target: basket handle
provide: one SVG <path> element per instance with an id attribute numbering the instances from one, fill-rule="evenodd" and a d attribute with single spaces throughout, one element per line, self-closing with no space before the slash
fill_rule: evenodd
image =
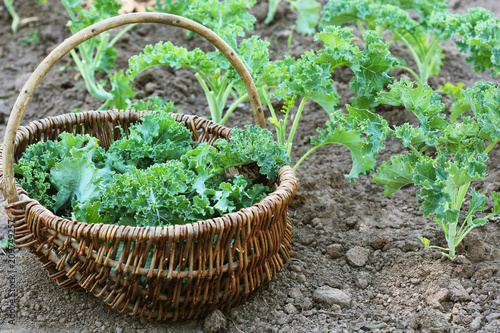
<path id="1" fill-rule="evenodd" d="M 19 200 L 14 181 L 14 155 L 16 134 L 26 107 L 34 91 L 42 79 L 53 66 L 59 60 L 72 49 L 89 39 L 103 32 L 123 25 L 135 23 L 158 23 L 180 27 L 194 32 L 202 36 L 211 43 L 228 59 L 244 82 L 251 104 L 256 124 L 265 129 L 265 120 L 260 99 L 252 77 L 237 54 L 227 43 L 211 30 L 189 19 L 171 14 L 146 12 L 148 13 L 133 13 L 116 16 L 94 24 L 78 32 L 63 42 L 47 56 L 31 75 L 23 87 L 15 103 L 8 121 L 4 141 L 3 155 L 4 187 L 8 202 L 12 203 Z"/>

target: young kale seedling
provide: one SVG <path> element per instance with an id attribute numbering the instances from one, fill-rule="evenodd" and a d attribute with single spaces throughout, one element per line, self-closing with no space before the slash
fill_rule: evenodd
<path id="1" fill-rule="evenodd" d="M 325 7 L 320 23 L 320 27 L 325 27 L 331 25 L 343 25 L 347 23 L 356 23 L 361 32 L 368 30 L 374 31 L 381 36 L 386 31 L 393 33 L 388 42 L 402 41 L 410 52 L 416 64 L 417 73 L 402 63 L 397 68 L 406 69 L 419 83 L 426 83 L 429 77 L 439 73 L 443 56 L 442 47 L 438 44 L 441 40 L 439 31 L 435 31 L 429 23 L 432 12 L 447 10 L 446 0 L 434 1 L 413 1 L 401 3 L 395 2 L 388 3 L 376 0 L 350 0 L 346 1 L 330 0 Z M 412 9 L 420 16 L 418 21 L 411 19 L 406 9 Z"/>
<path id="2" fill-rule="evenodd" d="M 455 36 L 460 38 L 455 39 L 456 47 L 463 53 L 467 53 L 466 63 L 471 64 L 474 71 L 483 72 L 490 68 L 492 77 L 500 77 L 500 20 L 495 17 L 493 13 L 483 8 L 471 8 L 467 14 L 462 15 L 446 13 L 439 13 L 435 15 L 433 23 L 437 28 L 443 31 L 443 39 L 448 40 Z"/>
<path id="3" fill-rule="evenodd" d="M 146 104 L 155 107 L 166 102 L 159 97 L 155 97 L 147 102 L 137 101 L 133 104 L 131 100 L 136 94 L 132 87 L 133 80 L 143 71 L 153 66 L 162 65 L 178 68 L 185 67 L 195 71 L 195 76 L 205 94 L 210 110 L 211 120 L 224 125 L 230 115 L 240 103 L 249 99 L 243 84 L 233 67 L 225 57 L 218 51 L 205 53 L 198 48 L 190 51 L 183 47 L 175 46 L 169 42 L 160 42 L 153 46 L 147 45 L 141 54 L 129 58 L 129 68 L 126 73 L 120 72 L 110 76 L 112 88 L 110 97 L 103 106 L 121 109 L 144 109 Z M 165 1 L 157 2 L 157 10 L 185 16 L 206 26 L 223 38 L 238 54 L 245 63 L 256 81 L 256 86 L 261 87 L 264 83 L 259 78 L 263 64 L 269 61 L 268 43 L 261 40 L 256 36 L 238 42 L 238 38 L 244 36 L 245 31 L 251 31 L 256 18 L 249 14 L 248 9 L 256 2 L 245 0 L 218 0 L 206 1 L 196 0 L 194 1 Z M 230 95 L 234 98 L 232 104 L 225 110 Z"/>
<path id="4" fill-rule="evenodd" d="M 425 216 L 433 215 L 435 221 L 444 231 L 447 244 L 446 248 L 430 245 L 427 239 L 420 237 L 425 247 L 441 249 L 451 258 L 456 257 L 456 247 L 472 229 L 485 224 L 492 216 L 500 214 L 500 195 L 492 191 L 494 206 L 489 214 L 484 214 L 486 197 L 470 186 L 473 181 L 485 179 L 486 173 L 486 161 L 491 150 L 500 140 L 500 89 L 491 83 L 480 82 L 463 92 L 472 112 L 472 116 L 464 116 L 464 112 L 452 120 L 447 120 L 444 113 L 445 105 L 440 102 L 440 96 L 427 85 L 403 80 L 389 86 L 389 92 L 382 92 L 379 99 L 381 103 L 397 106 L 401 105 L 414 113 L 420 123 L 418 127 L 406 123 L 391 129 L 390 134 L 401 141 L 409 150 L 400 155 L 392 156 L 389 161 L 383 163 L 374 175 L 373 181 L 385 185 L 384 194 L 391 195 L 407 184 L 413 184 L 421 187 L 418 195 L 423 201 L 421 208 Z M 470 193 L 469 207 L 460 225 L 460 213 L 468 193 Z"/>
<path id="5" fill-rule="evenodd" d="M 12 21 L 11 26 L 11 30 L 14 34 L 18 32 L 19 25 L 21 22 L 20 18 L 14 6 L 14 0 L 3 0 L 5 6 L 11 17 Z M 47 2 L 45 0 L 36 0 L 43 3 Z M 33 19 L 33 18 L 29 19 L 29 18 L 25 21 L 29 21 Z"/>
<path id="6" fill-rule="evenodd" d="M 196 78 L 205 94 L 210 111 L 211 120 L 220 124 L 224 124 L 235 109 L 243 102 L 249 99 L 243 83 L 237 73 L 227 59 L 221 55 L 219 51 L 205 53 L 198 48 L 190 51 L 183 47 L 174 46 L 171 42 L 160 42 L 153 46 L 151 45 L 146 46 L 142 53 L 129 59 L 129 68 L 126 73 L 119 72 L 111 77 L 113 97 L 108 100 L 105 105 L 115 107 L 119 109 L 130 109 L 132 104 L 131 98 L 135 96 L 132 86 L 132 82 L 140 73 L 149 68 L 160 65 L 169 66 L 177 69 L 183 67 L 193 70 Z M 259 90 L 268 89 L 268 84 L 274 83 L 263 75 L 264 66 L 269 62 L 268 43 L 255 36 L 248 39 L 241 41 L 236 51 L 247 67 L 254 78 L 255 83 Z M 142 109 L 141 102 L 135 102 L 134 109 Z M 230 96 L 234 97 L 232 103 L 225 109 Z"/>
<path id="7" fill-rule="evenodd" d="M 376 92 L 393 79 L 386 74 L 398 61 L 387 51 L 387 44 L 372 32 L 367 32 L 364 37 L 362 50 L 354 43 L 355 39 L 351 29 L 332 26 L 315 35 L 315 39 L 324 41 L 324 48 L 316 52 L 307 52 L 298 60 L 286 56 L 284 60 L 271 63 L 267 68 L 267 74 L 278 78 L 278 88 L 271 94 L 275 98 L 285 100 L 284 117 L 279 119 L 267 97 L 268 105 L 272 116 L 270 120 L 277 130 L 278 141 L 286 147 L 289 154 L 291 154 L 294 137 L 307 101 L 310 99 L 320 105 L 327 113 L 330 119 L 325 129 L 318 129 L 319 135 L 310 139 L 313 147 L 294 164 L 294 170 L 313 152 L 320 147 L 327 144 L 342 144 L 350 150 L 353 163 L 353 167 L 347 178 L 354 180 L 359 174 L 367 172 L 373 168 L 378 151 L 383 147 L 383 142 L 387 133 L 387 122 L 380 116 L 359 108 L 347 106 L 348 114 L 343 114 L 338 108 L 339 97 L 333 85 L 332 73 L 338 66 L 348 66 L 356 76 L 351 80 L 350 87 L 358 93 L 358 97 L 352 100 L 353 104 L 373 106 Z M 294 114 L 292 114 L 293 104 L 300 99 L 300 104 Z M 287 121 L 293 122 L 287 135 Z"/>
<path id="8" fill-rule="evenodd" d="M 256 18 L 247 11 L 256 4 L 256 0 L 161 0 L 157 0 L 155 8 L 157 12 L 164 12 L 183 16 L 193 20 L 209 28 L 226 41 L 231 47 L 236 48 L 237 42 L 236 37 L 243 37 L 245 31 L 249 32 L 253 30 Z M 188 31 L 188 36 L 192 37 L 194 33 Z"/>
<path id="9" fill-rule="evenodd" d="M 395 68 L 401 68 L 409 72 L 420 84 L 428 82 L 429 77 L 439 74 L 443 56 L 441 43 L 457 36 L 463 37 L 456 41 L 457 47 L 463 53 L 470 51 L 470 55 L 466 58 L 466 62 L 472 65 L 472 69 L 476 71 L 483 71 L 488 68 L 492 68 L 493 77 L 500 75 L 499 67 L 500 61 L 498 55 L 500 48 L 500 22 L 490 11 L 480 8 L 471 9 L 468 14 L 462 15 L 448 13 L 446 0 L 432 1 L 428 0 L 394 1 L 389 2 L 378 0 L 330 0 L 325 7 L 320 22 L 320 27 L 326 27 L 330 25 L 343 25 L 347 23 L 355 23 L 361 32 L 371 29 L 381 36 L 387 36 L 390 43 L 400 41 L 404 43 L 411 55 L 417 68 L 417 72 L 402 63 Z M 419 15 L 417 20 L 412 19 L 409 14 L 409 9 Z"/>
<path id="10" fill-rule="evenodd" d="M 115 60 L 117 52 L 113 45 L 126 33 L 135 25 L 129 25 L 118 33 L 115 37 L 110 40 L 110 32 L 104 32 L 98 36 L 94 37 L 78 46 L 76 50 L 72 50 L 70 53 L 81 75 L 84 80 L 88 91 L 93 97 L 104 100 L 107 100 L 113 97 L 112 92 L 106 91 L 104 87 L 106 82 L 97 82 L 95 76 L 96 72 L 108 72 L 115 67 Z M 113 0 L 93 0 L 91 9 L 85 9 L 79 5 L 80 1 L 61 0 L 70 17 L 70 20 L 67 25 L 73 34 L 97 22 L 110 17 L 118 15 L 118 12 L 121 8 L 121 4 Z"/>

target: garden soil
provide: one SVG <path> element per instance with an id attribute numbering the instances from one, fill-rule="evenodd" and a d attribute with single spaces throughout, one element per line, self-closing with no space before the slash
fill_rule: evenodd
<path id="1" fill-rule="evenodd" d="M 116 312 L 92 294 L 69 292 L 50 280 L 38 261 L 26 250 L 15 250 L 15 273 L 7 269 L 7 256 L 0 254 L 0 332 L 11 332 L 290 332 L 500 332 L 500 219 L 493 218 L 484 226 L 473 230 L 464 240 L 460 255 L 456 260 L 450 261 L 437 252 L 425 251 L 418 237 L 427 237 L 434 244 L 445 245 L 442 232 L 431 218 L 423 217 L 416 201 L 416 188 L 404 188 L 392 197 L 384 197 L 382 186 L 371 182 L 370 176 L 362 176 L 355 182 L 349 182 L 344 175 L 349 172 L 351 164 L 348 150 L 338 146 L 327 146 L 317 150 L 298 170 L 299 187 L 288 211 L 293 225 L 291 258 L 281 272 L 267 285 L 254 294 L 245 304 L 225 312 L 215 311 L 206 318 L 176 322 L 156 322 Z M 0 4 L 0 134 L 3 139 L 6 121 L 19 91 L 33 70 L 52 49 L 70 35 L 66 25 L 68 16 L 58 0 L 50 0 L 47 4 L 31 1 L 14 1 L 23 22 L 17 35 L 10 32 L 10 20 L 6 7 Z M 98 108 L 102 103 L 89 95 L 69 56 L 65 56 L 40 84 L 26 110 L 23 123 L 49 116 Z M 139 97 L 158 95 L 172 100 L 186 113 L 208 116 L 207 104 L 192 72 L 182 69 L 154 68 L 140 75 L 134 83 Z M 189 39 L 177 28 L 145 24 L 131 29 L 118 44 L 118 68 L 126 68 L 128 57 L 141 51 L 144 45 L 167 39 L 191 49 L 197 46 L 209 51 L 211 46 L 197 37 Z M 274 21 L 270 26 L 263 25 L 268 3 L 263 1 L 251 10 L 258 20 L 255 32 L 271 43 L 271 58 L 280 59 L 287 51 L 287 42 L 296 14 L 282 3 Z M 499 82 L 487 73 L 474 73 L 452 44 L 445 44 L 445 58 L 440 76 L 431 78 L 430 82 L 434 89 L 447 82 L 464 82 L 468 87 L 480 80 Z M 326 122 L 326 114 L 311 102 L 306 108 L 294 144 L 294 161 L 307 150 L 309 139 Z M 487 194 L 500 190 L 499 152 L 492 152 L 487 179 L 475 185 Z M 483 6 L 500 17 L 500 2 L 496 0 L 471 1 L 453 0 L 450 4 L 451 11 L 464 12 L 470 7 Z M 380 107 L 375 110 L 392 124 L 416 121 L 410 113 L 401 108 Z M 335 86 L 342 98 L 342 104 L 348 103 L 350 96 L 348 83 L 352 75 L 348 69 L 338 69 L 334 74 Z M 305 51 L 322 46 L 309 37 L 294 33 L 290 51 L 291 56 L 299 56 Z M 228 126 L 240 126 L 253 122 L 248 103 L 243 103 L 229 121 Z M 403 149 L 399 143 L 390 141 L 379 157 L 379 164 Z M 33 29 L 39 30 L 39 42 L 26 45 L 19 43 Z M 1 212 L 0 239 L 7 235 L 7 217 Z M 390 49 L 397 56 L 406 58 L 411 66 L 408 54 L 397 44 Z M 17 314 L 14 326 L 8 322 L 12 299 Z M 15 297 L 11 298 L 9 284 L 15 278 Z"/>

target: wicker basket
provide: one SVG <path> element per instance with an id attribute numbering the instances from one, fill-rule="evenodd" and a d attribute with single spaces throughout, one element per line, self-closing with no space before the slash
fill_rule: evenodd
<path id="1" fill-rule="evenodd" d="M 16 246 L 27 248 L 42 262 L 42 266 L 59 285 L 72 290 L 86 290 L 101 298 L 112 307 L 131 314 L 164 320 L 188 319 L 206 315 L 215 308 L 224 310 L 242 303 L 257 289 L 268 282 L 283 266 L 289 257 L 291 238 L 291 226 L 287 211 L 288 203 L 296 188 L 297 181 L 291 167 L 285 166 L 280 170 L 275 191 L 253 206 L 221 217 L 189 224 L 164 227 L 137 227 L 83 223 L 56 216 L 33 199 L 15 182 L 13 166 L 28 146 L 42 140 L 57 139 L 61 132 L 87 133 L 98 138 L 101 145 L 106 148 L 121 135 L 116 126 L 121 125 L 126 131 L 130 124 L 137 122 L 146 112 L 127 112 L 109 111 L 77 113 L 48 118 L 19 127 L 23 112 L 35 88 L 48 71 L 59 59 L 76 45 L 108 29 L 130 23 L 153 22 L 179 26 L 198 33 L 214 44 L 233 64 L 244 81 L 248 90 L 257 124 L 264 125 L 259 99 L 253 81 L 234 51 L 211 31 L 192 21 L 174 15 L 155 13 L 134 13 L 109 19 L 88 27 L 65 41 L 44 60 L 28 80 L 17 100 L 8 123 L 3 148 L 0 152 L 3 161 L 0 176 L 3 192 L 8 201 L 6 211 L 14 226 Z M 229 138 L 231 130 L 199 117 L 178 114 L 173 116 L 193 133 L 193 141 L 213 143 L 217 138 Z"/>

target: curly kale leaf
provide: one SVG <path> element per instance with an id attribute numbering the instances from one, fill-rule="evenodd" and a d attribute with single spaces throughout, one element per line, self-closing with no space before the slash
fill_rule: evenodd
<path id="1" fill-rule="evenodd" d="M 109 78 L 111 86 L 111 91 L 110 89 L 111 96 L 106 101 L 103 105 L 103 107 L 114 108 L 121 110 L 125 110 L 130 109 L 132 104 L 131 100 L 136 94 L 131 85 L 131 80 L 123 73 L 123 69 L 117 72 L 117 73 L 109 75 Z"/>
<path id="2" fill-rule="evenodd" d="M 489 140 L 491 142 L 495 142 L 500 139 L 500 111 L 499 107 L 500 103 L 500 90 L 499 86 L 489 82 L 478 82 L 474 87 L 466 89 L 464 92 L 464 99 L 467 101 L 471 108 L 475 118 L 480 125 L 481 129 L 480 134 L 481 138 Z"/>
<path id="3" fill-rule="evenodd" d="M 101 209 L 104 213 L 104 222 L 110 223 L 131 224 L 134 220 L 139 225 L 165 225 L 179 223 L 186 223 L 186 217 L 193 214 L 196 210 L 185 195 L 190 186 L 189 181 L 192 177 L 192 171 L 185 170 L 181 161 L 169 161 L 162 164 L 157 164 L 143 171 L 132 166 L 127 173 L 116 175 L 113 181 L 106 186 L 101 196 Z"/>
<path id="4" fill-rule="evenodd" d="M 279 170 L 282 166 L 291 163 L 284 147 L 273 140 L 272 133 L 257 126 L 247 125 L 244 130 L 235 128 L 231 131 L 230 141 L 219 139 L 215 142 L 220 151 L 220 161 L 225 169 L 240 165 L 256 162 L 260 169 L 260 173 L 270 179 L 276 179 Z"/>
<path id="5" fill-rule="evenodd" d="M 270 70 L 275 70 L 282 75 L 278 82 L 279 87 L 273 92 L 273 96 L 280 100 L 292 97 L 310 98 L 324 108 L 328 114 L 334 112 L 338 106 L 339 97 L 333 85 L 333 81 L 331 77 L 332 68 L 329 63 L 318 61 L 318 56 L 313 52 L 306 52 L 300 59 L 296 60 L 287 56 L 279 65 L 270 67 Z"/>
<path id="6" fill-rule="evenodd" d="M 425 199 L 421 207 L 425 216 L 434 214 L 437 221 L 447 223 L 454 223 L 458 217 L 459 212 L 455 207 L 453 200 L 462 186 L 485 177 L 486 164 L 484 164 L 487 158 L 486 154 L 473 155 L 475 154 L 458 153 L 449 161 L 442 153 L 436 158 L 416 154 L 412 152 L 392 157 L 388 162 L 384 162 L 374 175 L 373 181 L 385 185 L 384 194 L 390 196 L 402 187 L 409 184 L 413 184 L 421 186 L 419 197 Z"/>
<path id="7" fill-rule="evenodd" d="M 170 13 L 171 14 L 178 15 L 182 16 L 191 2 L 190 0 L 157 0 L 155 6 L 155 10 L 158 12 Z"/>
<path id="8" fill-rule="evenodd" d="M 49 170 L 65 156 L 63 149 L 57 142 L 51 141 L 36 143 L 28 147 L 21 158 L 13 169 L 18 176 L 17 182 L 25 189 L 29 196 L 35 198 L 45 207 L 52 209 L 54 202 L 52 195 L 56 192 L 55 187 L 49 182 Z"/>
<path id="9" fill-rule="evenodd" d="M 106 186 L 102 194 L 100 206 L 104 222 L 129 225 L 152 226 L 161 226 L 190 223 L 226 214 L 254 204 L 270 191 L 268 187 L 258 184 L 254 185 L 243 176 L 237 176 L 233 179 L 220 178 L 217 174 L 200 175 L 204 178 L 214 177 L 212 186 L 201 191 L 196 182 L 201 178 L 197 170 L 187 169 L 183 161 L 171 160 L 161 164 L 156 164 L 145 170 L 140 170 L 132 167 L 128 173 L 117 175 L 114 180 Z M 201 168 L 202 172 L 208 171 L 206 168 Z"/>
<path id="10" fill-rule="evenodd" d="M 418 160 L 415 154 L 407 152 L 401 155 L 392 156 L 389 161 L 383 162 L 381 166 L 373 176 L 373 182 L 385 185 L 384 186 L 384 195 L 391 196 L 398 190 L 406 185 L 414 183 L 414 166 Z"/>
<path id="11" fill-rule="evenodd" d="M 418 36 L 422 35 L 423 31 L 417 22 L 411 19 L 405 10 L 389 3 L 369 0 L 348 0 L 346 1 L 334 0 L 328 2 L 324 8 L 320 22 L 320 27 L 325 28 L 331 25 L 341 26 L 347 23 L 353 23 L 359 21 L 364 21 L 368 30 L 386 29 L 399 34 Z"/>
<path id="12" fill-rule="evenodd" d="M 362 31 L 371 31 L 381 38 L 385 30 L 391 31 L 390 42 L 397 41 L 402 41 L 412 54 L 417 67 L 417 73 L 406 67 L 401 67 L 407 70 L 418 80 L 425 83 L 431 75 L 438 75 L 444 54 L 438 43 L 445 35 L 443 31 L 446 27 L 432 21 L 429 16 L 440 10 L 444 10 L 446 6 L 443 0 L 436 4 L 434 11 L 430 11 L 430 1 L 406 1 L 350 0 L 346 1 L 332 0 L 325 7 L 319 27 L 326 28 L 331 25 L 340 26 L 347 23 L 356 23 Z M 411 18 L 408 10 L 416 11 L 421 16 L 418 21 Z"/>
<path id="13" fill-rule="evenodd" d="M 132 109 L 138 111 L 151 111 L 149 110 L 160 111 L 166 113 L 178 113 L 182 110 L 175 108 L 173 101 L 168 101 L 158 96 L 153 96 L 145 100 L 138 100 L 133 104 Z"/>
<path id="14" fill-rule="evenodd" d="M 464 97 L 463 91 L 464 83 L 460 82 L 455 86 L 451 83 L 447 83 L 439 88 L 443 93 L 448 95 L 452 98 L 453 102 L 450 107 L 450 120 L 454 122 L 455 121 L 466 112 L 471 109 L 470 105 Z"/>
<path id="15" fill-rule="evenodd" d="M 87 135 L 74 135 L 67 133 L 61 133 L 59 141 L 48 141 L 29 146 L 21 158 L 15 166 L 15 173 L 22 176 L 18 179 L 20 184 L 28 193 L 31 197 L 35 198 L 45 207 L 56 213 L 69 207 L 72 199 L 76 197 L 84 201 L 95 195 L 96 185 L 100 182 L 110 178 L 110 171 L 106 169 L 98 169 L 94 165 L 103 164 L 104 150 L 98 144 L 96 139 Z"/>
<path id="16" fill-rule="evenodd" d="M 175 68 L 187 67 L 196 70 L 209 70 L 213 69 L 213 65 L 207 68 L 207 54 L 198 48 L 190 51 L 183 47 L 174 46 L 171 42 L 159 42 L 153 46 L 149 45 L 146 46 L 141 54 L 132 56 L 129 60 L 129 68 L 126 73 L 129 79 L 132 80 L 141 72 L 151 67 L 159 65 L 166 65 Z"/>
<path id="17" fill-rule="evenodd" d="M 317 63 L 329 63 L 331 66 L 330 71 L 339 66 L 343 65 L 347 66 L 354 72 L 355 76 L 350 82 L 350 87 L 352 91 L 357 93 L 357 97 L 350 100 L 355 107 L 364 108 L 371 108 L 377 105 L 376 100 L 376 95 L 382 88 L 386 84 L 391 82 L 393 78 L 388 75 L 388 72 L 401 62 L 392 56 L 388 49 L 388 45 L 374 31 L 368 31 L 363 34 L 364 44 L 364 49 L 360 50 L 358 46 L 353 43 L 355 37 L 350 28 L 341 28 L 337 26 L 328 26 L 321 32 L 317 34 L 314 39 L 324 41 L 324 49 L 318 51 Z"/>
<path id="18" fill-rule="evenodd" d="M 257 2 L 254 0 L 192 0 L 188 6 L 186 7 L 182 16 L 189 18 L 209 28 L 221 37 L 234 48 L 236 47 L 236 41 L 237 37 L 243 37 L 246 31 L 248 32 L 253 31 L 256 18 L 247 11 Z"/>
<path id="19" fill-rule="evenodd" d="M 314 0 L 296 0 L 291 2 L 290 0 L 291 8 L 297 10 L 297 18 L 296 23 L 297 31 L 304 34 L 309 35 L 313 34 L 316 30 L 316 27 L 320 19 L 319 12 L 321 8 L 321 4 Z"/>
<path id="20" fill-rule="evenodd" d="M 417 163 L 415 169 L 415 184 L 422 186 L 420 196 L 425 199 L 421 208 L 424 213 L 424 217 L 435 213 L 435 220 L 442 223 L 454 223 L 458 217 L 459 211 L 454 206 L 453 201 L 453 197 L 460 187 L 475 180 L 483 179 L 485 176 L 486 165 L 484 164 L 487 158 L 486 154 L 481 154 L 477 156 L 459 153 L 451 161 L 447 161 L 443 156 L 433 159 L 427 156 L 424 160 Z"/>
<path id="21" fill-rule="evenodd" d="M 355 76 L 350 82 L 350 86 L 351 90 L 357 93 L 358 97 L 351 100 L 355 107 L 364 108 L 371 108 L 377 105 L 375 96 L 382 88 L 386 84 L 392 82 L 393 78 L 386 73 L 391 70 L 400 62 L 390 54 L 388 44 L 383 42 L 381 38 L 371 31 L 367 31 L 363 36 L 365 43 L 365 47 L 363 51 L 356 53 L 350 65 L 351 70 L 354 72 Z"/>
<path id="22" fill-rule="evenodd" d="M 345 115 L 339 110 L 334 113 L 332 118 L 333 120 L 326 123 L 327 129 L 318 129 L 319 136 L 315 137 L 311 137 L 311 143 L 315 149 L 327 144 L 342 144 L 350 150 L 353 163 L 352 169 L 346 177 L 352 181 L 360 175 L 366 173 L 374 168 L 379 150 L 385 148 L 383 143 L 388 132 L 388 124 L 381 116 L 372 113 L 366 110 L 354 108 L 348 105 L 347 107 L 349 114 Z"/>
<path id="23" fill-rule="evenodd" d="M 142 118 L 142 122 L 131 126 L 129 134 L 112 143 L 107 153 L 108 157 L 107 163 L 113 169 L 121 173 L 125 172 L 128 166 L 133 166 L 143 170 L 151 165 L 173 159 L 177 159 L 190 149 L 191 137 L 191 133 L 182 123 L 176 122 L 174 118 L 165 115 L 163 111 L 148 114 Z"/>
<path id="24" fill-rule="evenodd" d="M 457 26 L 457 33 L 464 38 L 456 41 L 457 46 L 461 52 L 465 53 L 469 51 L 470 55 L 466 59 L 466 63 L 471 64 L 474 71 L 483 72 L 489 68 L 493 77 L 500 77 L 500 20 L 494 17 L 493 13 L 483 8 L 472 8 L 469 12 L 458 19 Z"/>
<path id="25" fill-rule="evenodd" d="M 253 26 L 256 20 L 254 16 L 248 13 L 248 9 L 255 5 L 256 0 L 157 0 L 155 8 L 157 12 L 165 12 L 182 16 L 193 20 L 209 28 L 225 39 L 229 42 L 235 41 L 236 36 L 242 37 L 245 31 L 249 32 L 253 30 Z"/>
<path id="26" fill-rule="evenodd" d="M 402 105 L 407 109 L 413 112 L 420 122 L 423 130 L 431 132 L 443 129 L 447 124 L 444 118 L 443 110 L 445 109 L 445 105 L 440 100 L 441 96 L 434 92 L 431 87 L 426 84 L 416 83 L 403 78 L 399 81 L 389 86 L 389 92 L 380 92 L 378 102 L 396 106 Z"/>

